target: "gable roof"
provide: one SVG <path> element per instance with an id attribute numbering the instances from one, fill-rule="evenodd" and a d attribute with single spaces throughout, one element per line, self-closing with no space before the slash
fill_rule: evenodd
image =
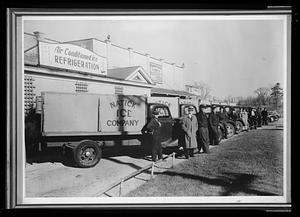
<path id="1" fill-rule="evenodd" d="M 133 66 L 131 67 L 127 67 L 108 69 L 107 72 L 107 77 L 114 78 L 114 79 L 132 81 L 145 83 L 154 84 L 154 83 L 151 78 L 145 71 L 142 66 Z"/>

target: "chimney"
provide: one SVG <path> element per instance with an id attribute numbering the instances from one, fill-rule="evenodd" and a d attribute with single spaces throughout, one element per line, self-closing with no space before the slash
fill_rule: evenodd
<path id="1" fill-rule="evenodd" d="M 41 41 L 45 39 L 45 34 L 41 32 L 37 31 L 36 31 L 34 32 L 33 32 L 37 40 L 37 41 Z"/>

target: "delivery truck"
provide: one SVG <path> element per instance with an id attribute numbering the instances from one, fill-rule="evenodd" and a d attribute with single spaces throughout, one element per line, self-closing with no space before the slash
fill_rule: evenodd
<path id="1" fill-rule="evenodd" d="M 98 94 L 76 93 L 42 92 L 40 97 L 37 98 L 36 114 L 40 114 L 40 142 L 44 148 L 55 147 L 59 147 L 71 149 L 73 154 L 73 158 L 79 167 L 93 167 L 99 162 L 102 156 L 102 149 L 114 145 L 140 145 L 143 140 L 143 136 L 141 130 L 150 118 L 156 109 L 159 113 L 159 120 L 162 125 L 162 143 L 163 147 L 176 143 L 172 138 L 172 129 L 174 122 L 168 106 L 160 103 L 149 103 L 146 96 L 128 95 L 104 95 Z"/>
<path id="2" fill-rule="evenodd" d="M 159 103 L 164 104 L 168 106 L 172 114 L 172 116 L 174 119 L 178 119 L 182 118 L 186 113 L 187 115 L 187 108 L 191 106 L 194 108 L 194 112 L 195 114 L 198 110 L 198 101 L 195 99 L 182 99 L 178 97 L 149 97 L 148 100 L 148 102 L 155 103 Z"/>

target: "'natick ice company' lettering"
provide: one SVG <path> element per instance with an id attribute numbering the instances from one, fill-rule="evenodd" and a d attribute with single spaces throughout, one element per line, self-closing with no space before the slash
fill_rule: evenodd
<path id="1" fill-rule="evenodd" d="M 139 121 L 140 120 L 108 120 L 107 123 L 108 126 L 137 126 Z"/>

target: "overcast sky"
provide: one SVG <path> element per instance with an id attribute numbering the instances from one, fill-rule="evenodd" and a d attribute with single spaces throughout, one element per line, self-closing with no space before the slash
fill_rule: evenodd
<path id="1" fill-rule="evenodd" d="M 283 84 L 284 74 L 284 27 L 282 19 L 250 20 L 233 19 L 203 20 L 190 19 L 156 20 L 140 20 L 137 18 L 128 20 L 32 20 L 24 20 L 24 32 L 31 33 L 38 31 L 45 33 L 47 37 L 61 42 L 89 38 L 97 38 L 105 41 L 107 34 L 111 36 L 112 43 L 131 48 L 142 53 L 148 53 L 155 58 L 162 58 L 169 62 L 174 62 L 178 65 L 185 64 L 185 75 L 186 83 L 192 83 L 196 81 L 203 81 L 211 87 L 213 95 L 221 99 L 228 96 L 245 96 L 254 95 L 254 90 L 260 87 L 268 87 L 278 82 Z"/>

